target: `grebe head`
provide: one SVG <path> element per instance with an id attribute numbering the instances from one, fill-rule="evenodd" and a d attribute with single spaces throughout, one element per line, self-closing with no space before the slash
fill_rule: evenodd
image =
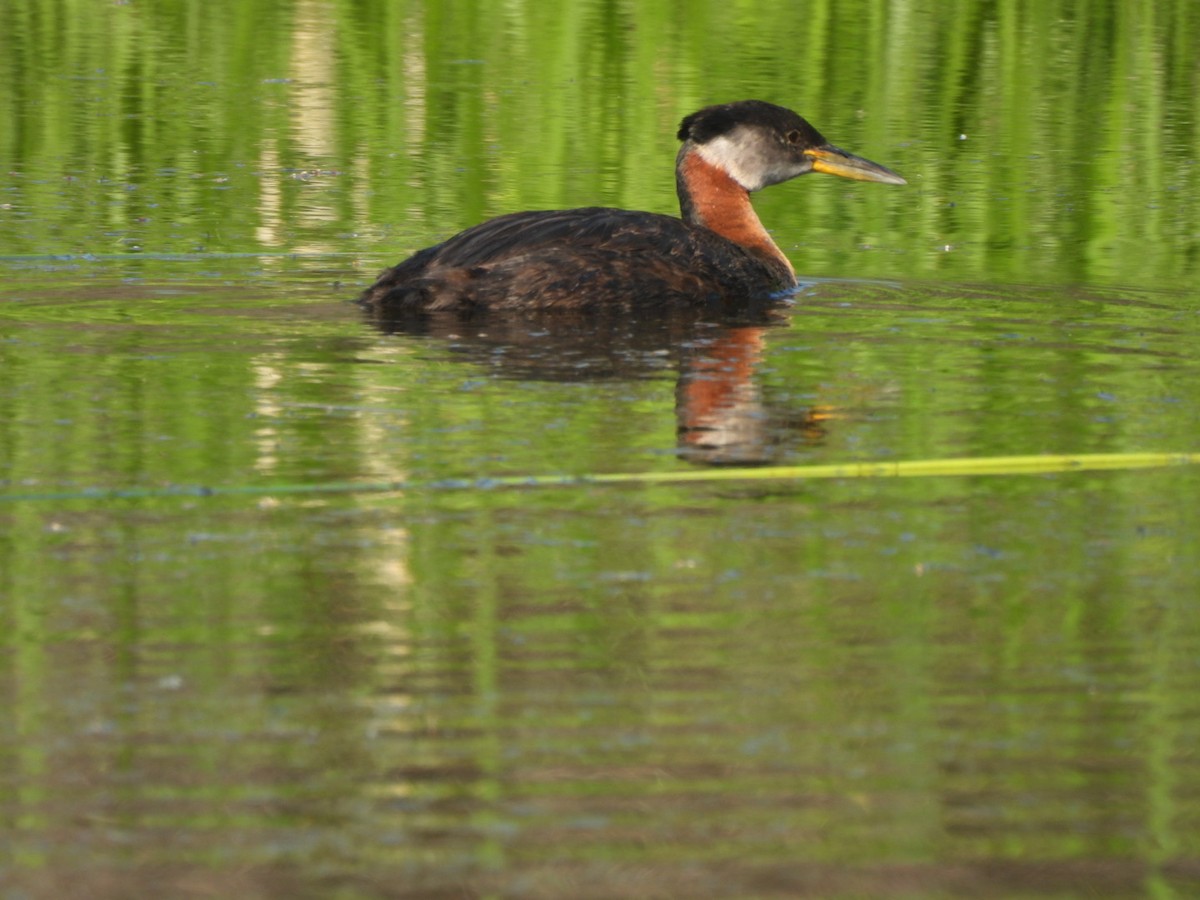
<path id="1" fill-rule="evenodd" d="M 762 101 L 748 100 L 705 108 L 683 118 L 677 137 L 684 142 L 680 159 L 694 152 L 706 162 L 724 171 L 747 191 L 752 192 L 812 172 L 819 172 L 852 179 L 901 185 L 908 183 L 900 175 L 882 166 L 833 146 L 808 122 L 791 110 Z"/>

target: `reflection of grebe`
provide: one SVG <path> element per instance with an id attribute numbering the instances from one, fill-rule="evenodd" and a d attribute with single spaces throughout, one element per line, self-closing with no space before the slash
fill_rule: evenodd
<path id="1" fill-rule="evenodd" d="M 826 437 L 825 422 L 837 415 L 831 407 L 815 406 L 806 409 L 773 407 L 764 401 L 761 385 L 754 374 L 765 352 L 766 328 L 741 326 L 720 329 L 709 342 L 695 342 L 695 353 L 683 361 L 676 390 L 677 434 L 681 455 L 694 462 L 718 465 L 749 465 L 770 463 L 779 448 L 771 445 L 789 442 L 797 436 L 807 444 L 820 444 Z"/>
<path id="2" fill-rule="evenodd" d="M 498 217 L 471 228 L 384 271 L 359 299 L 380 312 L 491 309 L 537 310 L 561 308 L 725 305 L 762 297 L 796 285 L 793 267 L 765 230 L 750 204 L 749 193 L 814 171 L 860 180 L 904 185 L 904 179 L 884 167 L 833 147 L 807 122 L 789 109 L 754 100 L 704 108 L 682 120 L 678 136 L 683 143 L 676 162 L 676 181 L 682 217 L 607 208 L 523 212 Z"/>

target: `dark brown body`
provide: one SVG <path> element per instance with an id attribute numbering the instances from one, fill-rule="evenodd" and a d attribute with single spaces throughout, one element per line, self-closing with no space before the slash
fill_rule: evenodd
<path id="1" fill-rule="evenodd" d="M 515 213 L 484 222 L 383 272 L 361 298 L 368 305 L 394 311 L 495 309 L 580 309 L 598 306 L 726 306 L 788 288 L 794 283 L 790 269 L 781 262 L 747 250 L 707 228 L 664 215 L 608 208 L 584 208 L 559 211 Z"/>

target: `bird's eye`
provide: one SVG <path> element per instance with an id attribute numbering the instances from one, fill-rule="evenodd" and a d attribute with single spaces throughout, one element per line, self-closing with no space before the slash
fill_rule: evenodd
<path id="1" fill-rule="evenodd" d="M 792 130 L 787 133 L 786 138 L 790 144 L 798 144 L 801 139 L 801 133 L 797 130 Z"/>

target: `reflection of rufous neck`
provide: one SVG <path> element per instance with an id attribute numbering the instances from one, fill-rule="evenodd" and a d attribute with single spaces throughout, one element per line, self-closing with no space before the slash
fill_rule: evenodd
<path id="1" fill-rule="evenodd" d="M 703 454 L 715 462 L 758 462 L 764 449 L 766 427 L 758 387 L 753 376 L 762 356 L 766 330 L 759 327 L 730 328 L 691 361 L 682 374 L 677 397 L 677 422 L 680 442 L 684 449 Z"/>

